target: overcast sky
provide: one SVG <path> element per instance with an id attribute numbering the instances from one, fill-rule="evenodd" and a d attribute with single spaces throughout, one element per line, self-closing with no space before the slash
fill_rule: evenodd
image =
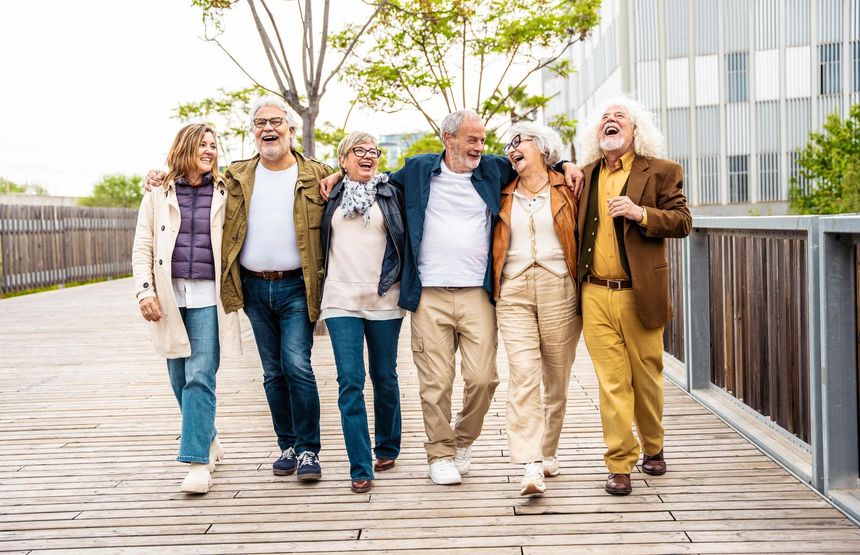
<path id="1" fill-rule="evenodd" d="M 249 85 L 247 79 L 215 45 L 202 41 L 203 28 L 198 10 L 191 6 L 191 0 L 88 0 L 77 2 L 66 0 L 1 0 L 0 11 L 0 176 L 17 182 L 42 184 L 54 195 L 87 195 L 100 176 L 112 173 L 140 174 L 152 167 L 162 167 L 167 150 L 181 123 L 170 116 L 178 104 L 214 95 L 217 88 L 235 89 Z M 249 60 L 250 69 L 267 78 L 264 56 L 244 1 L 227 21 L 229 33 L 225 39 L 241 60 Z M 424 129 L 423 119 L 415 113 L 376 115 L 353 111 L 348 128 L 360 128 L 376 134 Z M 342 124 L 351 94 L 338 84 L 324 97 L 319 123 L 328 120 Z M 362 7 L 357 0 L 336 0 L 335 18 L 355 17 Z"/>

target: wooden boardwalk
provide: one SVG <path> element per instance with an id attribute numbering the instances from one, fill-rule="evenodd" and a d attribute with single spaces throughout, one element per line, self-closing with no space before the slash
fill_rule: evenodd
<path id="1" fill-rule="evenodd" d="M 0 552 L 39 553 L 72 551 L 134 553 L 410 552 L 505 554 L 570 553 L 687 553 L 860 552 L 860 529 L 673 385 L 667 385 L 666 413 L 668 474 L 658 478 L 635 473 L 633 495 L 613 498 L 603 492 L 602 444 L 593 371 L 582 343 L 575 366 L 561 451 L 563 474 L 548 480 L 548 493 L 539 499 L 518 496 L 519 469 L 508 463 L 504 430 L 505 358 L 500 351 L 501 383 L 481 437 L 474 446 L 472 470 L 459 487 L 434 486 L 427 477 L 422 443 L 424 435 L 407 331 L 401 335 L 400 360 L 404 433 L 403 451 L 395 469 L 379 475 L 371 494 L 351 494 L 336 402 L 336 379 L 328 337 L 318 338 L 313 356 L 322 400 L 323 481 L 310 485 L 272 475 L 270 464 L 278 453 L 263 392 L 259 359 L 246 329 L 244 357 L 225 360 L 219 373 L 218 430 L 227 454 L 208 496 L 192 497 L 177 492 L 186 467 L 174 461 L 180 419 L 163 364 L 146 340 L 128 279 L 0 301 Z"/>

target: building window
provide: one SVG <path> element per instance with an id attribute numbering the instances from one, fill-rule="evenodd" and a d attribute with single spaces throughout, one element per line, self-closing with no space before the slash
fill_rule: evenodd
<path id="1" fill-rule="evenodd" d="M 720 200 L 719 165 L 719 157 L 700 157 L 698 161 L 699 163 L 699 182 L 700 204 L 718 204 Z"/>
<path id="2" fill-rule="evenodd" d="M 743 102 L 747 100 L 747 89 L 748 79 L 747 70 L 748 64 L 747 62 L 748 54 L 744 52 L 726 54 L 727 84 L 727 98 L 728 102 Z"/>
<path id="3" fill-rule="evenodd" d="M 860 92 L 860 42 L 852 42 L 853 50 L 853 92 Z"/>
<path id="4" fill-rule="evenodd" d="M 841 44 L 834 43 L 819 45 L 818 49 L 819 61 L 819 94 L 835 94 L 841 92 Z"/>
<path id="5" fill-rule="evenodd" d="M 810 193 L 810 181 L 800 173 L 800 168 L 798 161 L 800 155 L 797 151 L 789 153 L 789 167 L 790 177 L 797 180 L 797 184 L 801 192 L 805 195 Z"/>
<path id="6" fill-rule="evenodd" d="M 748 170 L 748 155 L 736 155 L 728 157 L 729 176 L 729 201 L 732 203 L 742 203 L 749 202 L 749 188 L 748 183 L 749 179 Z"/>
<path id="7" fill-rule="evenodd" d="M 759 200 L 763 202 L 783 200 L 781 199 L 779 175 L 779 155 L 776 153 L 763 153 L 758 156 L 759 172 L 759 179 L 758 179 L 760 191 Z"/>

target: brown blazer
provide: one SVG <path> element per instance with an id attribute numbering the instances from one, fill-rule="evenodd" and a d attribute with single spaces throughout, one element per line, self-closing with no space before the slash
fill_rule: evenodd
<path id="1" fill-rule="evenodd" d="M 686 198 L 682 191 L 683 171 L 680 165 L 669 160 L 656 158 L 648 159 L 636 156 L 633 162 L 628 181 L 622 193 L 639 205 L 645 207 L 647 214 L 647 224 L 645 228 L 628 219 L 616 224 L 616 230 L 622 230 L 619 245 L 622 249 L 622 258 L 626 258 L 640 320 L 645 327 L 653 329 L 664 325 L 674 316 L 669 296 L 669 270 L 664 238 L 684 238 L 691 232 L 692 218 L 687 206 Z M 588 205 L 592 188 L 596 187 L 600 164 L 600 160 L 583 167 L 584 187 L 579 200 L 579 210 L 577 224 L 579 235 L 583 239 L 577 274 L 580 284 L 587 272 L 592 257 L 589 245 L 594 243 L 589 229 L 595 226 L 596 208 Z"/>
<path id="2" fill-rule="evenodd" d="M 577 255 L 577 243 L 575 233 L 578 206 L 571 192 L 564 183 L 564 176 L 550 169 L 549 173 L 550 185 L 550 206 L 553 216 L 553 226 L 561 244 L 565 259 L 571 278 L 575 280 Z M 513 193 L 519 182 L 519 176 L 501 190 L 501 197 L 499 219 L 494 226 L 492 251 L 493 255 L 493 293 L 496 300 L 500 297 L 500 286 L 502 270 L 505 264 L 510 243 L 511 231 L 511 212 L 513 200 Z"/>

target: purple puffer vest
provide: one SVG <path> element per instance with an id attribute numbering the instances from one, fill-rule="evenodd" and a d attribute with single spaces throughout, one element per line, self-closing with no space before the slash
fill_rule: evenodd
<path id="1" fill-rule="evenodd" d="M 215 265 L 210 232 L 210 213 L 214 188 L 212 175 L 208 173 L 203 176 L 203 183 L 196 188 L 183 178 L 177 179 L 175 184 L 177 199 L 180 208 L 181 220 L 179 231 L 172 255 L 172 278 L 215 280 Z"/>

